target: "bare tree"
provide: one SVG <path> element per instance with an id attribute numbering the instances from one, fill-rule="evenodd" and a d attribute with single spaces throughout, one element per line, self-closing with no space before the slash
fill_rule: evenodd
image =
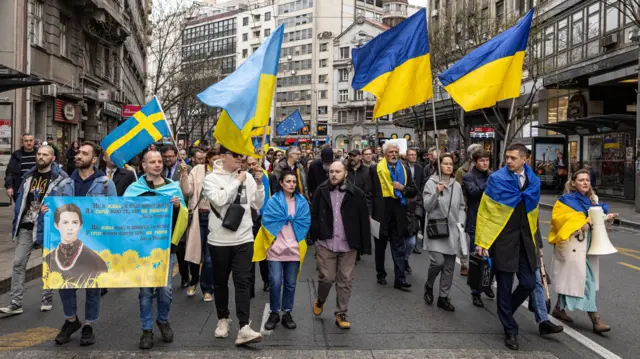
<path id="1" fill-rule="evenodd" d="M 640 27 L 640 0 L 600 0 L 605 6 L 609 6 L 612 8 L 614 8 L 623 13 L 628 17 L 632 19 L 632 21 L 636 26 Z M 610 8 L 606 10 L 606 11 L 610 11 Z"/>

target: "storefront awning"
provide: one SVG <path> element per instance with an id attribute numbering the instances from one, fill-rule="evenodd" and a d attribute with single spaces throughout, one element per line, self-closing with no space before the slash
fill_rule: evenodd
<path id="1" fill-rule="evenodd" d="M 636 125 L 636 115 L 612 114 L 610 115 L 599 115 L 553 123 L 531 126 L 536 128 L 558 132 L 566 136 L 575 135 L 587 135 L 612 132 L 622 132 L 635 131 Z"/>
<path id="2" fill-rule="evenodd" d="M 33 76 L 29 75 L 23 73 L 10 68 L 4 65 L 0 65 L 0 92 L 3 92 L 26 87 L 46 85 L 50 84 L 52 82 L 45 81 Z"/>

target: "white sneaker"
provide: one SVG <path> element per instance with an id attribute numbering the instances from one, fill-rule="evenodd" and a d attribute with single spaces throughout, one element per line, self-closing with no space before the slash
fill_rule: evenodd
<path id="1" fill-rule="evenodd" d="M 217 326 L 214 334 L 216 338 L 224 338 L 228 337 L 230 324 L 231 320 L 229 319 L 220 319 L 217 324 Z"/>
<path id="2" fill-rule="evenodd" d="M 40 308 L 40 311 L 43 312 L 47 311 L 51 311 L 53 306 L 51 305 L 53 304 L 50 303 L 46 304 L 42 304 Z"/>
<path id="3" fill-rule="evenodd" d="M 261 342 L 262 338 L 262 334 L 255 331 L 251 329 L 250 325 L 246 325 L 239 330 L 237 338 L 235 342 L 236 345 L 244 345 Z"/>
<path id="4" fill-rule="evenodd" d="M 195 296 L 197 290 L 197 286 L 193 285 L 195 286 L 189 286 L 187 289 L 187 296 L 191 297 Z"/>
<path id="5" fill-rule="evenodd" d="M 0 313 L 15 315 L 16 314 L 21 314 L 24 312 L 23 311 L 22 307 L 17 305 L 13 303 L 12 303 L 8 305 L 8 306 L 0 308 Z"/>

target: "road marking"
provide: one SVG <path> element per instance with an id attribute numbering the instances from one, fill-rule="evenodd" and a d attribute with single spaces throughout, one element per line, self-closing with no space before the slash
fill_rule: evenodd
<path id="1" fill-rule="evenodd" d="M 617 355 L 590 339 L 580 333 L 557 320 L 553 317 L 549 316 L 550 321 L 557 325 L 563 325 L 564 331 L 566 334 L 598 355 L 605 359 L 623 359 Z M 528 306 L 528 300 L 524 300 L 526 301 L 520 306 L 527 308 Z M 456 264 L 461 265 L 460 258 L 456 257 Z M 495 291 L 496 287 L 495 282 L 492 286 Z M 640 270 L 640 268 L 636 267 L 634 268 Z"/>
<path id="2" fill-rule="evenodd" d="M 635 266 L 624 262 L 619 262 L 617 263 L 627 267 L 638 270 L 639 271 L 640 271 L 640 267 Z"/>
<path id="3" fill-rule="evenodd" d="M 20 332 L 8 334 L 0 337 L 0 351 L 19 350 L 53 340 L 59 331 L 58 329 L 47 327 L 39 327 Z"/>
<path id="4" fill-rule="evenodd" d="M 266 330 L 265 327 L 266 322 L 268 319 L 270 312 L 270 303 L 266 303 L 263 312 L 263 314 L 260 329 L 260 333 L 263 335 L 271 335 L 273 331 L 269 330 Z"/>
<path id="5" fill-rule="evenodd" d="M 619 247 L 615 247 L 619 250 L 627 252 L 638 253 L 640 254 L 640 250 L 636 250 L 627 248 Z"/>
<path id="6" fill-rule="evenodd" d="M 619 251 L 618 253 L 622 255 L 623 255 L 640 260 L 640 255 L 638 255 L 626 252 L 627 251 Z"/>

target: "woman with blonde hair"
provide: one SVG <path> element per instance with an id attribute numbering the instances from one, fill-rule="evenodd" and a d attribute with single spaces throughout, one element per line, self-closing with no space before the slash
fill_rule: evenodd
<path id="1" fill-rule="evenodd" d="M 596 206 L 601 206 L 609 221 L 613 220 L 617 214 L 609 214 L 607 205 L 600 203 L 590 184 L 590 175 L 588 171 L 582 169 L 573 173 L 565 186 L 564 194 L 558 198 L 553 208 L 549 238 L 549 243 L 554 245 L 554 251 L 552 263 L 552 276 L 554 280 L 554 289 L 558 295 L 558 299 L 552 313 L 553 317 L 569 323 L 574 321 L 565 311 L 581 310 L 587 312 L 592 322 L 594 333 L 608 332 L 612 329 L 602 321 L 596 306 L 596 292 L 599 288 L 599 257 L 595 255 L 589 255 L 588 251 L 592 241 L 592 220 L 589 216 L 589 208 Z"/>

